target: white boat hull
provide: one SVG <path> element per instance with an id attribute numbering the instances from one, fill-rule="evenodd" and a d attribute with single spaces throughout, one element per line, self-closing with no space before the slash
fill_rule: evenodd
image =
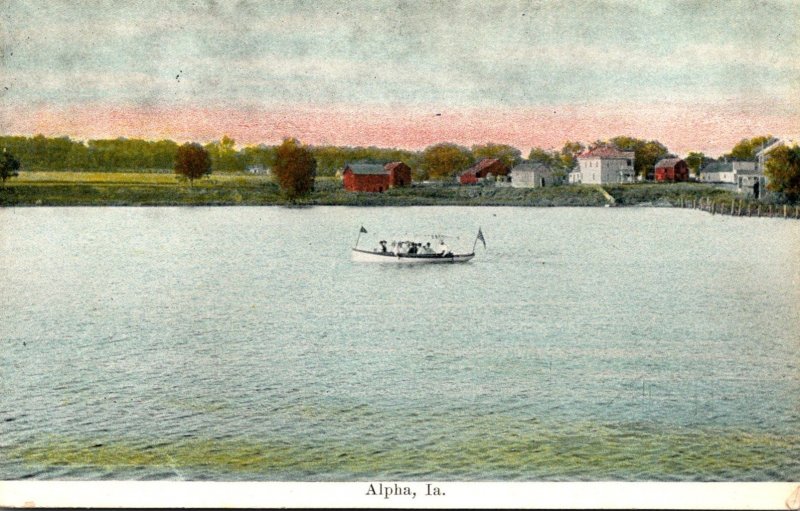
<path id="1" fill-rule="evenodd" d="M 353 248 L 352 251 L 352 261 L 357 262 L 373 262 L 393 264 L 436 264 L 449 263 L 447 264 L 466 262 L 470 260 L 474 257 L 475 253 L 463 254 L 452 254 L 447 256 L 443 256 L 435 254 L 404 254 L 396 255 L 390 252 L 376 252 Z"/>

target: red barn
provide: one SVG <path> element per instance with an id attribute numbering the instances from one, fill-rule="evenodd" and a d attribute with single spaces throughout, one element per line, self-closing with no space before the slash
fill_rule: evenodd
<path id="1" fill-rule="evenodd" d="M 461 173 L 458 180 L 462 184 L 475 184 L 484 179 L 490 174 L 493 176 L 504 176 L 508 174 L 509 169 L 500 159 L 490 158 L 484 158 L 472 167 Z"/>
<path id="2" fill-rule="evenodd" d="M 669 158 L 660 160 L 656 165 L 654 171 L 654 177 L 656 182 L 665 182 L 688 181 L 689 173 L 688 164 L 683 160 L 679 158 Z"/>
<path id="3" fill-rule="evenodd" d="M 393 162 L 385 165 L 375 164 L 347 164 L 342 175 L 344 188 L 349 191 L 368 192 L 383 192 L 392 187 L 410 186 L 411 182 L 411 168 L 403 162 Z"/>
<path id="4" fill-rule="evenodd" d="M 406 164 L 402 162 L 392 162 L 387 164 L 383 167 L 389 174 L 390 179 L 389 184 L 390 187 L 402 187 L 411 185 L 411 168 Z"/>

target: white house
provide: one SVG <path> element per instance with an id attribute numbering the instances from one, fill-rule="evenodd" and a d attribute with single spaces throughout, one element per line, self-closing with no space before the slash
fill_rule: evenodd
<path id="1" fill-rule="evenodd" d="M 700 180 L 704 182 L 713 183 L 723 183 L 736 185 L 736 191 L 743 194 L 757 198 L 763 198 L 766 193 L 767 178 L 759 171 L 757 162 L 740 161 L 728 162 L 712 162 L 700 171 Z"/>
<path id="2" fill-rule="evenodd" d="M 254 164 L 247 167 L 246 170 L 247 172 L 252 174 L 271 175 L 271 169 L 267 168 L 261 164 Z"/>
<path id="3" fill-rule="evenodd" d="M 577 170 L 570 173 L 569 179 L 570 183 L 598 184 L 617 183 L 631 183 L 635 181 L 635 172 L 634 168 L 635 152 L 624 152 L 612 147 L 602 146 L 582 153 L 577 156 L 579 166 Z"/>
<path id="4" fill-rule="evenodd" d="M 522 163 L 512 168 L 511 173 L 511 186 L 517 188 L 536 188 L 557 185 L 557 179 L 554 175 L 553 169 L 542 163 Z"/>
<path id="5" fill-rule="evenodd" d="M 699 176 L 701 181 L 705 182 L 737 184 L 739 175 L 752 175 L 758 173 L 755 162 L 741 161 L 726 162 L 713 162 L 702 169 Z"/>

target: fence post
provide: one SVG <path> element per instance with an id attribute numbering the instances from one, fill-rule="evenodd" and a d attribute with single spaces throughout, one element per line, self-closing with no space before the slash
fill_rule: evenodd
<path id="1" fill-rule="evenodd" d="M 761 217 L 761 204 L 758 204 L 757 212 L 757 216 L 760 217 Z"/>
<path id="2" fill-rule="evenodd" d="M 787 218 L 787 206 L 788 205 L 784 204 L 783 209 L 783 215 L 784 219 Z"/>

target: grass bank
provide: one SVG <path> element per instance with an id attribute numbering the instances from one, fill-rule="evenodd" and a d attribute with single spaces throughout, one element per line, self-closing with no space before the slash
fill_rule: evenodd
<path id="1" fill-rule="evenodd" d="M 4 188 L 0 188 L 0 206 L 129 206 L 228 205 L 286 205 L 290 204 L 269 177 L 257 175 L 231 174 L 217 174 L 195 181 L 193 186 L 171 174 L 110 172 L 20 172 L 19 177 L 9 180 Z M 527 189 L 487 185 L 473 186 L 441 185 L 416 185 L 409 188 L 392 189 L 384 193 L 357 193 L 344 190 L 338 178 L 317 178 L 314 193 L 294 203 L 300 205 L 396 206 L 433 205 L 490 206 L 533 206 L 540 207 L 563 206 L 605 206 L 609 201 L 598 186 L 567 186 Z M 678 183 L 674 184 L 646 184 L 616 185 L 603 187 L 619 206 L 644 205 L 678 206 L 685 202 L 702 198 L 729 201 L 736 198 L 735 194 L 700 183 Z"/>

